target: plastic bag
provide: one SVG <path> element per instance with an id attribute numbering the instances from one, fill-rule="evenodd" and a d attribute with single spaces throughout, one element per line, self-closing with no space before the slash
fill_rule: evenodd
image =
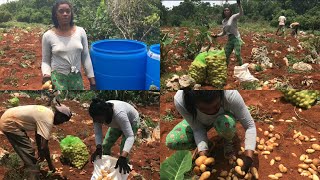
<path id="1" fill-rule="evenodd" d="M 259 81 L 258 79 L 253 76 L 250 72 L 248 68 L 249 64 L 247 63 L 246 63 L 241 66 L 235 66 L 234 71 L 234 76 L 238 78 L 240 81 L 241 82 L 248 82 Z"/>
<path id="2" fill-rule="evenodd" d="M 101 159 L 98 159 L 94 161 L 93 166 L 94 164 L 94 169 L 93 174 L 91 178 L 91 180 L 98 180 L 98 178 L 102 176 L 102 170 L 109 171 L 107 177 L 113 180 L 125 180 L 128 178 L 129 174 L 124 174 L 119 172 L 119 168 L 116 169 L 114 168 L 118 159 L 108 155 L 103 155 Z M 132 168 L 132 166 L 129 167 Z"/>
<path id="3" fill-rule="evenodd" d="M 80 169 L 88 162 L 89 154 L 89 153 L 86 146 L 82 141 L 80 138 L 74 136 L 68 135 L 67 137 L 63 139 L 60 143 L 61 152 L 62 154 L 62 159 L 69 163 L 75 167 L 79 169 Z"/>

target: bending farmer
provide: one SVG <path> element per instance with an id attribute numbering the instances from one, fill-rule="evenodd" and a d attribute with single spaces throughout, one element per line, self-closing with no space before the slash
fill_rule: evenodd
<path id="1" fill-rule="evenodd" d="M 280 29 L 281 34 L 278 35 L 283 35 L 284 35 L 285 30 L 285 26 L 286 18 L 285 16 L 281 15 L 278 20 L 279 22 L 279 24 L 276 34 L 277 36 L 278 34 L 278 32 Z"/>
<path id="2" fill-rule="evenodd" d="M 235 54 L 238 61 L 238 64 L 241 66 L 243 63 L 241 56 L 241 46 L 243 42 L 241 39 L 239 31 L 238 32 L 237 22 L 240 17 L 243 16 L 243 9 L 239 0 L 238 2 L 237 0 L 239 9 L 239 13 L 235 14 L 232 14 L 232 12 L 230 8 L 225 8 L 222 14 L 223 19 L 224 18 L 222 22 L 223 26 L 223 32 L 222 32 L 218 34 L 213 34 L 212 37 L 217 38 L 215 37 L 220 37 L 226 35 L 228 35 L 228 41 L 225 47 L 225 51 L 227 63 L 228 66 L 229 64 L 230 56 L 234 48 Z"/>
<path id="3" fill-rule="evenodd" d="M 236 120 L 239 120 L 246 132 L 245 135 L 245 148 L 244 165 L 241 169 L 247 172 L 253 163 L 253 154 L 256 144 L 256 129 L 255 124 L 239 92 L 234 90 L 228 90 L 224 91 L 220 90 L 214 90 L 210 91 L 202 90 L 179 90 L 174 97 L 175 106 L 179 113 L 183 116 L 184 120 L 177 124 L 170 133 L 166 136 L 166 146 L 171 149 L 178 150 L 189 150 L 198 148 L 199 155 L 209 155 L 210 143 L 207 136 L 207 131 L 214 127 L 218 134 L 218 135 L 222 137 L 224 141 L 224 157 L 228 159 L 232 158 L 235 154 L 233 139 L 236 134 Z"/>
<path id="4" fill-rule="evenodd" d="M 63 105 L 58 105 L 54 107 L 54 112 L 50 109 L 44 106 L 36 105 L 27 105 L 25 106 L 20 106 L 8 109 L 4 113 L 1 117 L 0 122 L 0 129 L 6 136 L 16 152 L 22 160 L 23 162 L 29 177 L 28 179 L 34 180 L 39 179 L 40 169 L 37 164 L 37 160 L 35 156 L 35 151 L 27 134 L 26 131 L 35 131 L 36 142 L 38 149 L 38 160 L 41 161 L 46 160 L 51 171 L 55 172 L 55 169 L 50 157 L 50 154 L 48 145 L 48 141 L 50 137 L 53 125 L 58 125 L 63 123 L 69 121 L 72 115 L 69 108 Z"/>
<path id="5" fill-rule="evenodd" d="M 96 147 L 96 151 L 92 154 L 91 159 L 91 163 L 97 158 L 95 157 L 101 158 L 102 154 L 106 155 L 110 155 L 112 147 L 120 136 L 122 136 L 122 142 L 121 140 L 120 151 L 121 153 L 119 157 L 115 168 L 119 168 L 119 172 L 129 173 L 131 170 L 128 164 L 128 156 L 131 149 L 134 143 L 135 139 L 135 135 L 138 129 L 140 124 L 139 113 L 133 106 L 128 103 L 122 101 L 116 100 L 103 101 L 98 99 L 93 99 L 89 109 L 90 116 L 93 118 L 94 126 L 95 137 Z M 102 140 L 102 124 L 109 126 L 108 130 L 102 143 Z"/>

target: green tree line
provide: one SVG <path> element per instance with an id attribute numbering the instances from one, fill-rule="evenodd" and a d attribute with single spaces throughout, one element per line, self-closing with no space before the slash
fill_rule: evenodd
<path id="1" fill-rule="evenodd" d="M 159 43 L 159 37 L 160 15 L 159 17 L 161 3 L 160 0 L 131 0 L 130 3 L 123 0 L 69 0 L 72 4 L 74 8 L 75 21 L 76 25 L 81 26 L 87 31 L 89 41 L 93 41 L 101 39 L 118 38 L 132 39 L 144 41 L 148 44 Z M 20 22 L 35 23 L 39 23 L 48 25 L 52 24 L 51 19 L 51 9 L 56 0 L 20 0 L 7 3 L 0 6 L 0 23 L 14 20 Z"/>
<path id="2" fill-rule="evenodd" d="M 296 21 L 301 24 L 302 29 L 309 30 L 320 30 L 320 0 L 246 0 L 241 0 L 244 11 L 244 17 L 240 19 L 240 21 L 255 22 L 262 20 L 270 22 L 271 26 L 278 26 L 278 17 L 283 14 L 287 19 L 288 27 L 290 23 Z M 206 26 L 212 24 L 221 24 L 222 18 L 222 12 L 225 7 L 229 7 L 234 12 L 238 12 L 237 5 L 235 4 L 229 4 L 225 3 L 217 5 L 212 5 L 207 2 L 202 2 L 199 0 L 184 0 L 179 6 L 175 6 L 171 9 L 168 8 L 162 5 L 160 9 L 161 23 L 160 21 L 161 26 Z"/>

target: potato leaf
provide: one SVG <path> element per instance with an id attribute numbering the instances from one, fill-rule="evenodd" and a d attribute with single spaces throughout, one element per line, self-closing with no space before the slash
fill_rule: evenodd
<path id="1" fill-rule="evenodd" d="M 160 167 L 160 179 L 163 180 L 183 180 L 184 178 L 184 174 L 189 171 L 191 170 L 192 164 L 192 156 L 190 151 L 184 150 L 182 151 L 178 151 L 163 162 Z"/>

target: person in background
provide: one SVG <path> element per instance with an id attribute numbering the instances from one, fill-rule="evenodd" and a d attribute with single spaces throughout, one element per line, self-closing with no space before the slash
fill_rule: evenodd
<path id="1" fill-rule="evenodd" d="M 286 17 L 282 14 L 279 18 L 278 20 L 279 22 L 278 28 L 276 32 L 276 35 L 278 35 L 279 29 L 281 34 L 279 34 L 279 36 L 284 35 L 285 29 L 285 27 Z"/>
<path id="2" fill-rule="evenodd" d="M 245 146 L 245 151 L 243 159 L 244 161 L 243 171 L 247 172 L 252 165 L 253 161 L 253 155 L 256 145 L 256 129 L 254 121 L 250 114 L 250 113 L 241 96 L 238 91 L 234 90 L 178 90 L 174 97 L 174 103 L 176 108 L 184 119 L 174 127 L 166 137 L 166 146 L 171 149 L 176 150 L 191 150 L 197 148 L 200 156 L 204 155 L 206 156 L 210 156 L 209 151 L 212 147 L 213 143 L 208 140 L 207 133 L 211 128 L 215 128 L 219 136 L 223 138 L 224 142 L 224 157 L 227 159 L 231 159 L 235 154 L 233 139 L 236 135 L 236 120 L 239 120 L 245 130 L 245 138 L 244 142 Z"/>
<path id="3" fill-rule="evenodd" d="M 240 67 L 243 63 L 241 56 L 241 44 L 242 46 L 243 42 L 241 39 L 237 24 L 238 20 L 242 15 L 243 17 L 243 8 L 242 8 L 240 0 L 236 0 L 239 8 L 239 13 L 235 14 L 232 14 L 232 12 L 230 8 L 226 8 L 223 10 L 222 17 L 224 18 L 222 22 L 223 27 L 223 31 L 221 33 L 217 34 L 210 35 L 214 38 L 220 37 L 226 35 L 228 35 L 228 41 L 225 47 L 225 50 L 227 65 L 229 64 L 230 56 L 234 48 L 235 54 L 238 61 Z"/>
<path id="4" fill-rule="evenodd" d="M 5 134 L 12 146 L 16 153 L 17 153 L 24 163 L 24 166 L 28 175 L 28 180 L 38 180 L 40 173 L 40 168 L 37 164 L 37 161 L 41 161 L 46 160 L 51 171 L 55 172 L 55 168 L 52 162 L 49 149 L 48 144 L 52 130 L 53 125 L 57 125 L 61 124 L 70 120 L 72 114 L 69 108 L 64 105 L 56 105 L 53 111 L 45 106 L 35 105 L 26 105 L 12 108 L 6 110 L 0 119 L 0 130 Z M 35 131 L 36 142 L 38 149 L 38 160 L 35 156 L 35 151 L 27 134 L 26 131 Z"/>
<path id="5" fill-rule="evenodd" d="M 139 127 L 140 123 L 139 113 L 133 106 L 126 102 L 115 100 L 104 101 L 99 99 L 93 99 L 90 105 L 89 109 L 89 113 L 93 120 L 94 124 L 95 140 L 96 144 L 96 148 L 95 152 L 91 155 L 91 162 L 95 162 L 96 158 L 101 158 L 102 154 L 105 155 L 110 155 L 112 147 L 120 136 L 122 136 L 122 139 L 120 147 L 120 156 L 116 164 L 115 168 L 119 168 L 119 172 L 125 174 L 130 172 L 132 170 L 128 164 L 128 157 L 135 140 L 135 136 Z M 102 126 L 103 124 L 109 127 L 104 139 L 102 143 Z"/>
<path id="6" fill-rule="evenodd" d="M 68 1 L 62 0 L 58 0 L 52 8 L 52 19 L 54 27 L 43 34 L 42 41 L 42 63 L 41 67 L 43 78 L 43 85 L 48 81 L 51 81 L 54 88 L 60 90 L 83 90 L 84 88 L 81 72 L 81 63 L 84 67 L 85 73 L 89 80 L 91 90 L 95 90 L 95 81 L 93 68 L 89 53 L 87 36 L 85 30 L 81 27 L 75 25 L 73 21 L 74 15 L 72 6 Z"/>
<path id="7" fill-rule="evenodd" d="M 292 29 L 291 36 L 296 38 L 296 37 L 298 34 L 298 30 L 300 26 L 301 25 L 297 22 L 294 22 L 290 24 L 290 28 Z"/>

